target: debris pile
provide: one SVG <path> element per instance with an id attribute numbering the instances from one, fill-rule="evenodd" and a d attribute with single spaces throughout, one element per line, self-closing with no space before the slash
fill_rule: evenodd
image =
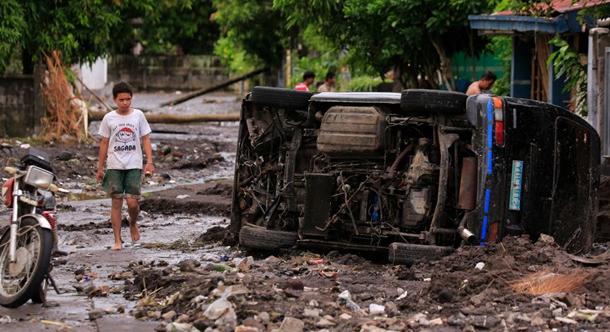
<path id="1" fill-rule="evenodd" d="M 132 313 L 136 318 L 160 320 L 160 331 L 297 331 L 326 329 L 330 331 L 354 330 L 375 331 L 418 329 L 439 326 L 449 326 L 460 329 L 550 329 L 577 323 L 580 328 L 610 329 L 610 321 L 608 261 L 596 266 L 583 265 L 559 249 L 551 240 L 532 243 L 525 237 L 509 238 L 498 244 L 486 247 L 465 247 L 439 261 L 419 263 L 410 267 L 371 262 L 354 255 L 335 252 L 322 256 L 308 252 L 287 252 L 283 255 L 255 258 L 238 256 L 221 260 L 205 256 L 198 260 L 187 260 L 173 266 L 144 263 L 131 265 L 130 271 L 134 276 L 133 282 L 126 282 L 126 298 L 139 300 Z"/>
<path id="2" fill-rule="evenodd" d="M 44 135 L 47 140 L 63 141 L 66 138 L 76 139 L 80 143 L 88 137 L 87 129 L 88 123 L 87 114 L 88 110 L 85 102 L 75 96 L 73 90 L 66 77 L 63 65 L 58 51 L 53 51 L 50 56 L 46 56 L 46 61 L 48 74 L 43 85 L 43 93 L 47 111 L 46 117 L 42 121 Z"/>

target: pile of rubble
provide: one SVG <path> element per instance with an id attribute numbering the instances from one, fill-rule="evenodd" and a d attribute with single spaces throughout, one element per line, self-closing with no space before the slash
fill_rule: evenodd
<path id="1" fill-rule="evenodd" d="M 439 261 L 419 263 L 409 267 L 388 265 L 368 261 L 355 255 L 332 252 L 322 256 L 308 252 L 287 252 L 282 255 L 256 259 L 251 256 L 241 257 L 237 252 L 234 257 L 207 255 L 200 260 L 185 260 L 174 266 L 152 262 L 132 264 L 129 270 L 133 277 L 126 280 L 125 297 L 138 301 L 131 313 L 138 319 L 159 320 L 159 331 L 294 331 L 313 330 L 342 331 L 346 330 L 377 331 L 420 329 L 425 327 L 448 326 L 464 330 L 487 329 L 549 329 L 563 326 L 591 329 L 610 329 L 610 281 L 607 248 L 601 247 L 607 254 L 594 258 L 574 257 L 562 251 L 547 236 L 540 241 L 532 243 L 526 238 L 506 238 L 501 244 L 485 247 L 465 247 Z"/>

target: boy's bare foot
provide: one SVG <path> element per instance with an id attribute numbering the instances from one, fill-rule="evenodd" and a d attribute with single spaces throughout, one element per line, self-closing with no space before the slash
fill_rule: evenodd
<path id="1" fill-rule="evenodd" d="M 112 247 L 111 249 L 117 251 L 122 249 L 122 244 L 120 243 L 117 244 L 116 242 Z"/>
<path id="2" fill-rule="evenodd" d="M 135 242 L 140 240 L 140 235 L 139 228 L 137 224 L 137 222 L 131 222 L 130 225 L 130 230 L 132 241 L 134 241 Z"/>

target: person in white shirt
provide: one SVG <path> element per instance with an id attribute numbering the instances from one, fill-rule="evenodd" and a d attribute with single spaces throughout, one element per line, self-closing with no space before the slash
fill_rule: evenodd
<path id="1" fill-rule="evenodd" d="M 121 227 L 121 212 L 124 198 L 127 203 L 130 226 L 131 239 L 135 242 L 141 238 L 137 222 L 139 211 L 139 200 L 141 188 L 143 162 L 142 147 L 146 155 L 146 163 L 144 167 L 144 175 L 152 175 L 154 168 L 152 157 L 152 148 L 150 138 L 151 129 L 142 111 L 131 108 L 133 89 L 126 82 L 120 82 L 113 87 L 113 98 L 118 108 L 114 111 L 107 113 L 100 124 L 99 135 L 103 137 L 100 143 L 98 167 L 96 178 L 98 182 L 102 182 L 104 188 L 112 200 L 111 220 L 114 236 L 113 250 L 122 250 Z"/>

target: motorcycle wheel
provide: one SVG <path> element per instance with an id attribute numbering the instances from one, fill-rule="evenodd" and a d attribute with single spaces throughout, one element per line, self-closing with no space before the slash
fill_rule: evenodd
<path id="1" fill-rule="evenodd" d="M 11 308 L 15 308 L 23 304 L 33 297 L 39 290 L 49 267 L 51 257 L 52 245 L 52 236 L 50 230 L 39 227 L 37 221 L 32 218 L 27 218 L 22 221 L 18 231 L 17 242 L 17 261 L 11 271 L 10 267 L 9 248 L 9 244 L 10 232 L 6 231 L 0 240 L 0 305 Z"/>

